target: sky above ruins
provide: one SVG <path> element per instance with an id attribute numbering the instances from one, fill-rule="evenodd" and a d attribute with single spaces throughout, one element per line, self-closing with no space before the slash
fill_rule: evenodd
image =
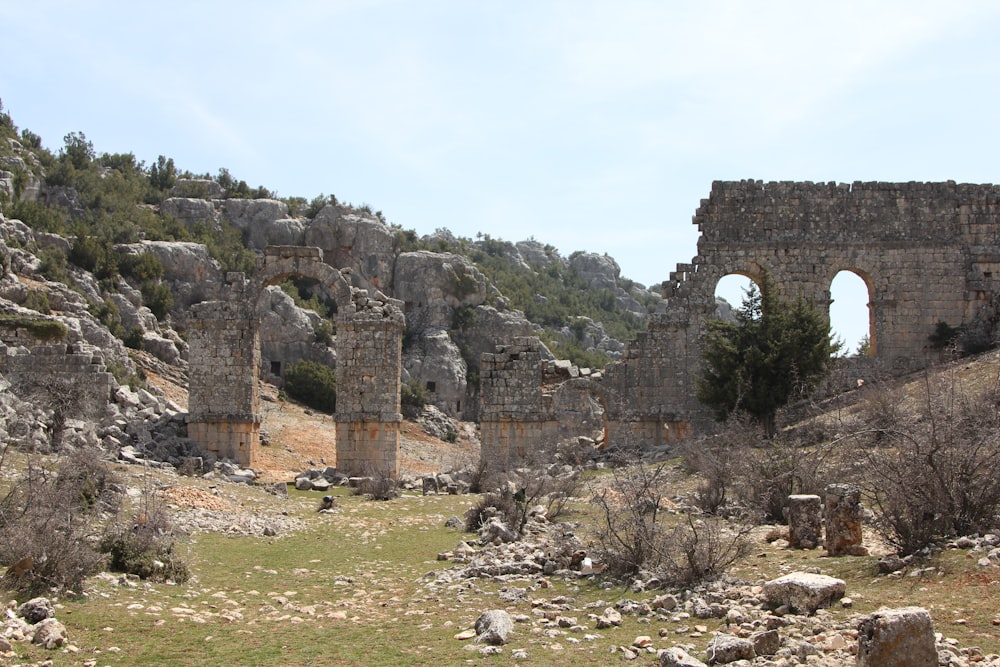
<path id="1" fill-rule="evenodd" d="M 389 221 L 424 235 L 442 227 L 472 238 L 479 232 L 514 241 L 532 237 L 568 255 L 576 249 L 611 254 L 628 278 L 654 285 L 696 254 L 697 231 L 691 217 L 715 180 L 912 181 L 994 182 L 1000 135 L 995 120 L 1000 70 L 1000 3 L 981 1 L 699 2 L 543 0 L 505 2 L 353 0 L 134 3 L 33 1 L 0 4 L 5 60 L 0 72 L 0 99 L 19 127 L 31 129 L 56 151 L 68 132 L 83 131 L 99 152 L 131 152 L 149 164 L 161 153 L 192 172 L 215 174 L 224 166 L 236 177 L 292 197 L 326 194 L 383 211 Z M 833 326 L 852 342 L 866 326 L 861 316 L 838 322 Z"/>

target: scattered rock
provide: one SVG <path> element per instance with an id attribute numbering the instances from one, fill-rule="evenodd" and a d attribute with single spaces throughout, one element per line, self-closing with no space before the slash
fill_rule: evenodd
<path id="1" fill-rule="evenodd" d="M 514 624 L 509 614 L 503 610 L 490 610 L 482 614 L 475 622 L 476 642 L 498 646 L 507 643 L 510 634 L 513 630 Z"/>

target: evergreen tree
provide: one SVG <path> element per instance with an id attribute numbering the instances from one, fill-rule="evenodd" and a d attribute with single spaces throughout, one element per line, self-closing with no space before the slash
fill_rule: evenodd
<path id="1" fill-rule="evenodd" d="M 829 324 L 813 305 L 800 299 L 793 303 L 783 301 L 777 295 L 769 277 L 766 273 L 761 279 L 759 289 L 751 284 L 742 305 L 736 312 L 736 322 L 713 320 L 707 323 L 708 330 L 702 349 L 703 373 L 697 382 L 696 395 L 701 402 L 712 409 L 721 421 L 735 412 L 742 411 L 762 425 L 769 436 L 775 433 L 775 413 L 795 395 L 810 392 L 824 376 L 840 344 L 832 339 Z"/>

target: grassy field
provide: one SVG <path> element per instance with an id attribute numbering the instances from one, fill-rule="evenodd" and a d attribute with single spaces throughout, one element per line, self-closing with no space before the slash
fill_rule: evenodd
<path id="1" fill-rule="evenodd" d="M 52 660 L 51 665 L 405 665 L 509 664 L 518 648 L 528 653 L 531 665 L 596 665 L 623 661 L 618 647 L 631 645 L 638 635 L 651 636 L 654 649 L 683 644 L 702 651 L 716 629 L 726 631 L 725 621 L 627 615 L 621 627 L 597 630 L 591 617 L 624 598 L 649 602 L 657 593 L 636 593 L 589 578 L 534 578 L 512 582 L 479 579 L 433 586 L 427 573 L 454 565 L 435 557 L 470 536 L 444 525 L 449 516 L 460 516 L 475 500 L 475 496 L 407 496 L 388 502 L 373 502 L 338 491 L 338 508 L 331 514 L 317 513 L 317 494 L 295 492 L 285 501 L 248 488 L 226 485 L 225 496 L 247 508 L 271 502 L 304 522 L 304 530 L 275 537 L 235 537 L 203 532 L 181 539 L 178 547 L 191 564 L 192 580 L 183 586 L 139 583 L 123 587 L 107 576 L 94 579 L 82 599 L 60 598 L 57 616 L 67 627 L 73 650 L 49 651 L 19 643 L 4 665 Z M 938 631 L 966 646 L 977 646 L 987 653 L 1000 653 L 997 601 L 1000 597 L 1000 567 L 982 568 L 964 550 L 947 551 L 920 569 L 889 577 L 876 575 L 875 556 L 828 558 L 822 550 L 791 551 L 760 540 L 752 556 L 733 571 L 751 586 L 790 571 L 810 569 L 845 579 L 854 607 L 821 611 L 823 620 L 838 621 L 885 606 L 919 605 L 930 609 Z M 471 627 L 481 612 L 499 607 L 521 617 L 512 640 L 498 656 L 484 656 L 475 643 L 454 638 Z M 559 630 L 544 622 L 545 614 L 576 618 L 586 632 Z M 586 520 L 589 507 L 581 504 L 568 520 Z M 644 652 L 633 664 L 656 664 L 655 653 Z"/>

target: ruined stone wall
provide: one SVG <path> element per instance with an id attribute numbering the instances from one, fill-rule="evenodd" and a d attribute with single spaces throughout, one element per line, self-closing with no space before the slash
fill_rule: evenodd
<path id="1" fill-rule="evenodd" d="M 511 344 L 497 346 L 496 352 L 482 354 L 480 365 L 480 426 L 481 460 L 493 469 L 507 469 L 527 459 L 532 449 L 545 442 L 554 428 L 543 398 L 543 361 L 541 343 L 536 337 L 516 337 Z"/>
<path id="2" fill-rule="evenodd" d="M 831 282 L 842 269 L 858 275 L 868 287 L 871 318 L 870 344 L 872 356 L 863 367 L 872 373 L 902 373 L 924 367 L 936 358 L 928 348 L 928 338 L 940 320 L 956 327 L 993 312 L 1000 290 L 1000 186 L 947 183 L 832 183 L 743 181 L 714 183 L 709 198 L 702 201 L 693 220 L 702 233 L 692 262 L 679 264 L 662 286 L 668 302 L 665 314 L 652 317 L 646 332 L 627 344 L 621 360 L 606 367 L 601 384 L 621 397 L 621 412 L 607 411 L 607 438 L 610 446 L 650 448 L 686 436 L 711 421 L 711 414 L 695 399 L 695 380 L 701 371 L 701 346 L 706 320 L 715 313 L 715 290 L 721 277 L 737 273 L 758 281 L 766 271 L 784 299 L 804 298 L 829 314 Z M 483 455 L 502 457 L 509 451 L 523 452 L 545 445 L 546 430 L 535 426 L 552 418 L 542 395 L 540 369 L 518 366 L 521 350 L 512 349 L 483 357 L 481 408 Z"/>
<path id="3" fill-rule="evenodd" d="M 15 391 L 21 396 L 34 395 L 48 401 L 47 407 L 53 408 L 58 406 L 66 410 L 66 417 L 79 418 L 99 414 L 110 400 L 113 377 L 107 370 L 103 357 L 98 351 L 83 343 L 68 345 L 63 343 L 10 347 L 0 343 L 0 373 L 15 387 Z"/>
<path id="4" fill-rule="evenodd" d="M 259 394 L 257 386 L 257 369 L 259 365 L 259 345 L 256 326 L 256 315 L 249 283 L 242 274 L 228 274 L 222 300 L 198 303 L 192 306 L 189 324 L 189 401 L 188 436 L 206 450 L 221 458 L 230 458 L 244 465 L 253 466 L 255 449 L 259 442 Z"/>
<path id="5" fill-rule="evenodd" d="M 927 340 L 939 320 L 955 326 L 970 322 L 993 298 L 1000 287 L 1000 186 L 952 183 L 832 183 L 743 181 L 714 183 L 710 197 L 702 202 L 693 220 L 701 232 L 697 255 L 690 263 L 680 265 L 663 287 L 668 303 L 666 317 L 684 323 L 686 347 L 671 344 L 666 347 L 667 363 L 689 379 L 684 385 L 665 387 L 663 400 L 698 420 L 704 413 L 693 397 L 693 378 L 700 373 L 700 344 L 706 316 L 714 310 L 714 292 L 720 278 L 735 273 L 757 280 L 767 270 L 780 293 L 788 299 L 803 297 L 828 313 L 831 281 L 842 270 L 852 271 L 865 282 L 870 296 L 872 366 L 884 372 L 900 373 L 922 368 L 932 360 Z"/>

